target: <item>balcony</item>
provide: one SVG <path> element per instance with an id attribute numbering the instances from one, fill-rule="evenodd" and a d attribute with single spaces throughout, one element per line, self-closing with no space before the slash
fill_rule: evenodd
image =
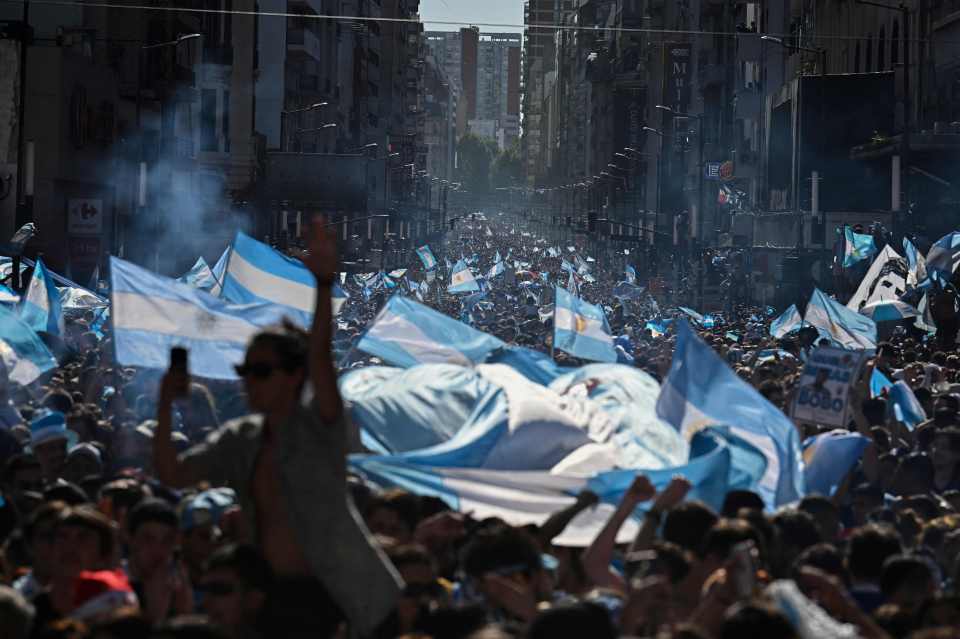
<path id="1" fill-rule="evenodd" d="M 321 61 L 321 47 L 320 42 L 316 35 L 310 31 L 305 29 L 288 29 L 287 34 L 287 47 L 289 53 L 302 55 L 313 59 L 317 61 Z"/>

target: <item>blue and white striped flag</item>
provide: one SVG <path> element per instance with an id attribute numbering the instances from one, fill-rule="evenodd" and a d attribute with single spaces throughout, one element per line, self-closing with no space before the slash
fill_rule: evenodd
<path id="1" fill-rule="evenodd" d="M 800 441 L 797 429 L 787 417 L 750 385 L 740 379 L 718 355 L 698 337 L 686 322 L 678 322 L 677 343 L 669 373 L 662 386 L 656 410 L 660 417 L 673 425 L 688 439 L 703 428 L 714 425 L 727 426 L 732 434 L 745 440 L 763 453 L 767 461 L 767 468 L 756 488 L 768 508 L 772 509 L 800 499 L 805 493 Z"/>
<path id="2" fill-rule="evenodd" d="M 6 369 L 9 380 L 25 386 L 33 382 L 43 374 L 56 368 L 57 362 L 37 333 L 19 317 L 17 313 L 0 304 L 0 359 Z"/>
<path id="3" fill-rule="evenodd" d="M 505 268 L 502 261 L 496 261 L 488 273 L 487 278 L 489 280 L 491 280 L 505 272 Z"/>
<path id="4" fill-rule="evenodd" d="M 472 272 L 464 259 L 460 259 L 453 268 L 450 284 L 448 288 L 448 292 L 455 293 L 476 292 L 480 290 L 475 278 Z"/>
<path id="5" fill-rule="evenodd" d="M 437 261 L 429 246 L 427 244 L 416 249 L 416 253 L 422 263 L 425 270 L 431 270 L 437 267 Z"/>
<path id="6" fill-rule="evenodd" d="M 705 318 L 701 314 L 687 307 L 679 306 L 678 309 L 690 317 L 699 324 L 703 324 Z"/>
<path id="7" fill-rule="evenodd" d="M 476 330 L 460 322 L 400 295 L 395 295 L 387 303 L 371 324 L 357 345 L 358 349 L 380 358 L 389 364 L 406 368 L 422 363 L 453 363 L 468 366 L 483 361 L 489 353 L 504 346 L 503 342 L 495 337 Z"/>
<path id="8" fill-rule="evenodd" d="M 556 348 L 576 357 L 589 360 L 613 363 L 617 361 L 617 355 L 607 320 L 601 308 L 586 302 L 572 295 L 561 287 L 556 287 L 556 300 L 554 318 L 554 344 Z"/>
<path id="9" fill-rule="evenodd" d="M 926 420 L 927 416 L 924 409 L 910 387 L 906 382 L 899 380 L 890 387 L 888 394 L 891 411 L 895 419 L 904 424 L 911 432 L 918 425 Z"/>
<path id="10" fill-rule="evenodd" d="M 212 379 L 237 379 L 233 366 L 242 362 L 249 339 L 263 327 L 280 322 L 288 312 L 284 306 L 262 301 L 253 304 L 235 305 L 188 285 L 157 275 L 121 259 L 111 257 L 112 306 L 111 311 L 117 361 L 120 365 L 164 369 L 169 365 L 170 347 L 181 346 L 189 349 L 191 374 Z"/>
<path id="11" fill-rule="evenodd" d="M 877 326 L 873 320 L 836 302 L 818 289 L 815 289 L 808 303 L 804 320 L 808 324 L 818 329 L 820 334 L 844 348 L 854 350 L 875 349 L 877 344 Z"/>
<path id="12" fill-rule="evenodd" d="M 214 286 L 209 291 L 212 295 L 221 296 L 222 292 L 222 284 L 224 280 L 232 249 L 232 246 L 228 246 L 223 252 L 212 268 L 212 274 L 216 282 Z"/>
<path id="13" fill-rule="evenodd" d="M 0 304 L 17 304 L 20 300 L 20 296 L 15 293 L 9 288 L 0 284 Z"/>
<path id="14" fill-rule="evenodd" d="M 806 489 L 809 494 L 817 493 L 826 496 L 832 496 L 847 474 L 859 460 L 863 452 L 870 443 L 870 439 L 862 435 L 844 430 L 834 430 L 805 439 L 803 443 L 804 472 Z"/>
<path id="15" fill-rule="evenodd" d="M 793 332 L 798 330 L 802 327 L 803 321 L 795 304 L 791 304 L 783 313 L 771 322 L 770 329 L 770 334 L 775 338 L 780 339 Z"/>
<path id="16" fill-rule="evenodd" d="M 176 280 L 213 294 L 212 290 L 220 284 L 215 277 L 213 271 L 201 255 L 189 271 Z"/>
<path id="17" fill-rule="evenodd" d="M 302 326 L 310 327 L 315 306 L 316 284 L 314 277 L 302 262 L 287 256 L 239 231 L 231 250 L 225 276 L 222 282 L 224 299 L 235 304 L 249 304 L 268 302 L 281 306 L 289 318 Z M 336 291 L 340 288 L 334 285 L 333 314 L 339 313 L 338 298 L 343 299 L 342 294 Z"/>
<path id="18" fill-rule="evenodd" d="M 625 273 L 626 281 L 631 284 L 636 284 L 636 272 L 633 266 L 627 265 L 625 269 Z"/>
<path id="19" fill-rule="evenodd" d="M 960 231 L 955 231 L 943 237 L 933 244 L 926 257 L 926 267 L 927 273 L 938 276 L 944 280 L 949 281 L 960 263 Z"/>
<path id="20" fill-rule="evenodd" d="M 62 335 L 65 329 L 63 313 L 59 292 L 41 259 L 38 258 L 34 266 L 34 271 L 25 296 L 21 303 L 20 314 L 22 319 L 34 330 L 38 332 L 43 331 L 55 335 Z"/>

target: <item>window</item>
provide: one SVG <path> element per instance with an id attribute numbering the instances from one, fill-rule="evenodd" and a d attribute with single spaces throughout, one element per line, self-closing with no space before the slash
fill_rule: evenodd
<path id="1" fill-rule="evenodd" d="M 891 40 L 891 64 L 896 66 L 899 62 L 899 49 L 900 45 L 899 30 L 899 21 L 895 20 L 892 27 Z"/>
<path id="2" fill-rule="evenodd" d="M 210 89 L 203 89 L 201 96 L 201 105 L 200 116 L 201 122 L 200 151 L 214 152 L 218 150 L 217 137 L 217 91 Z"/>

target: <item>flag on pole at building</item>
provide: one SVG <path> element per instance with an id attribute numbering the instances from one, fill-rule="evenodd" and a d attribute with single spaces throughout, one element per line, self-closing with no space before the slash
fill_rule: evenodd
<path id="1" fill-rule="evenodd" d="M 111 257 L 111 315 L 117 364 L 164 370 L 169 366 L 169 350 L 176 345 L 190 350 L 190 373 L 199 377 L 214 379 L 237 379 L 234 366 L 242 362 L 250 338 L 264 327 L 278 323 L 288 314 L 288 307 L 262 300 L 238 305 L 172 279 L 161 276 L 119 258 Z"/>
<path id="2" fill-rule="evenodd" d="M 793 332 L 798 330 L 802 327 L 803 321 L 795 304 L 791 304 L 783 313 L 771 322 L 770 329 L 770 334 L 775 338 L 780 339 Z"/>
<path id="3" fill-rule="evenodd" d="M 857 233 L 849 226 L 844 226 L 844 233 L 845 241 L 843 266 L 846 268 L 853 266 L 859 262 L 870 258 L 877 254 L 877 250 L 873 235 Z"/>
<path id="4" fill-rule="evenodd" d="M 37 258 L 31 280 L 21 304 L 20 314 L 22 319 L 35 331 L 39 332 L 43 331 L 55 335 L 63 335 L 65 329 L 60 294 L 41 259 Z"/>
<path id="5" fill-rule="evenodd" d="M 767 466 L 756 488 L 768 508 L 773 509 L 798 500 L 805 494 L 803 464 L 798 430 L 786 416 L 750 385 L 745 382 L 707 345 L 699 338 L 686 322 L 678 322 L 677 342 L 668 376 L 663 382 L 657 404 L 657 414 L 689 438 L 707 426 L 725 426 L 731 434 L 741 438 L 761 451 L 766 459 Z"/>
<path id="6" fill-rule="evenodd" d="M 555 287 L 556 299 L 554 317 L 554 344 L 556 348 L 576 357 L 593 361 L 616 362 L 617 356 L 612 335 L 606 318 L 601 308 L 572 295 L 561 287 Z"/>
<path id="7" fill-rule="evenodd" d="M 27 323 L 23 321 L 13 309 L 0 305 L 0 360 L 10 381 L 25 386 L 33 382 L 43 374 L 57 367 L 57 361 L 37 334 Z"/>
<path id="8" fill-rule="evenodd" d="M 454 267 L 452 272 L 450 285 L 447 292 L 454 293 L 475 292 L 479 291 L 479 287 L 474 276 L 465 260 L 461 258 Z"/>

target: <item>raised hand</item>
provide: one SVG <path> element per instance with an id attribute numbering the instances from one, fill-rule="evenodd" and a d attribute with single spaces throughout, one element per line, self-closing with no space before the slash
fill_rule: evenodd
<path id="1" fill-rule="evenodd" d="M 334 275 L 338 270 L 339 264 L 334 229 L 327 225 L 326 219 L 322 216 L 318 216 L 313 219 L 310 228 L 310 233 L 307 252 L 300 257 L 302 261 L 316 278 L 320 284 L 328 284 L 332 283 Z"/>
<path id="2" fill-rule="evenodd" d="M 665 512 L 671 509 L 681 502 L 691 489 L 693 485 L 685 478 L 679 475 L 672 478 L 670 482 L 657 497 L 653 507 L 660 512 Z"/>
<path id="3" fill-rule="evenodd" d="M 656 494 L 656 489 L 646 475 L 637 475 L 631 485 L 624 494 L 623 501 L 634 506 L 638 504 L 652 499 Z"/>

